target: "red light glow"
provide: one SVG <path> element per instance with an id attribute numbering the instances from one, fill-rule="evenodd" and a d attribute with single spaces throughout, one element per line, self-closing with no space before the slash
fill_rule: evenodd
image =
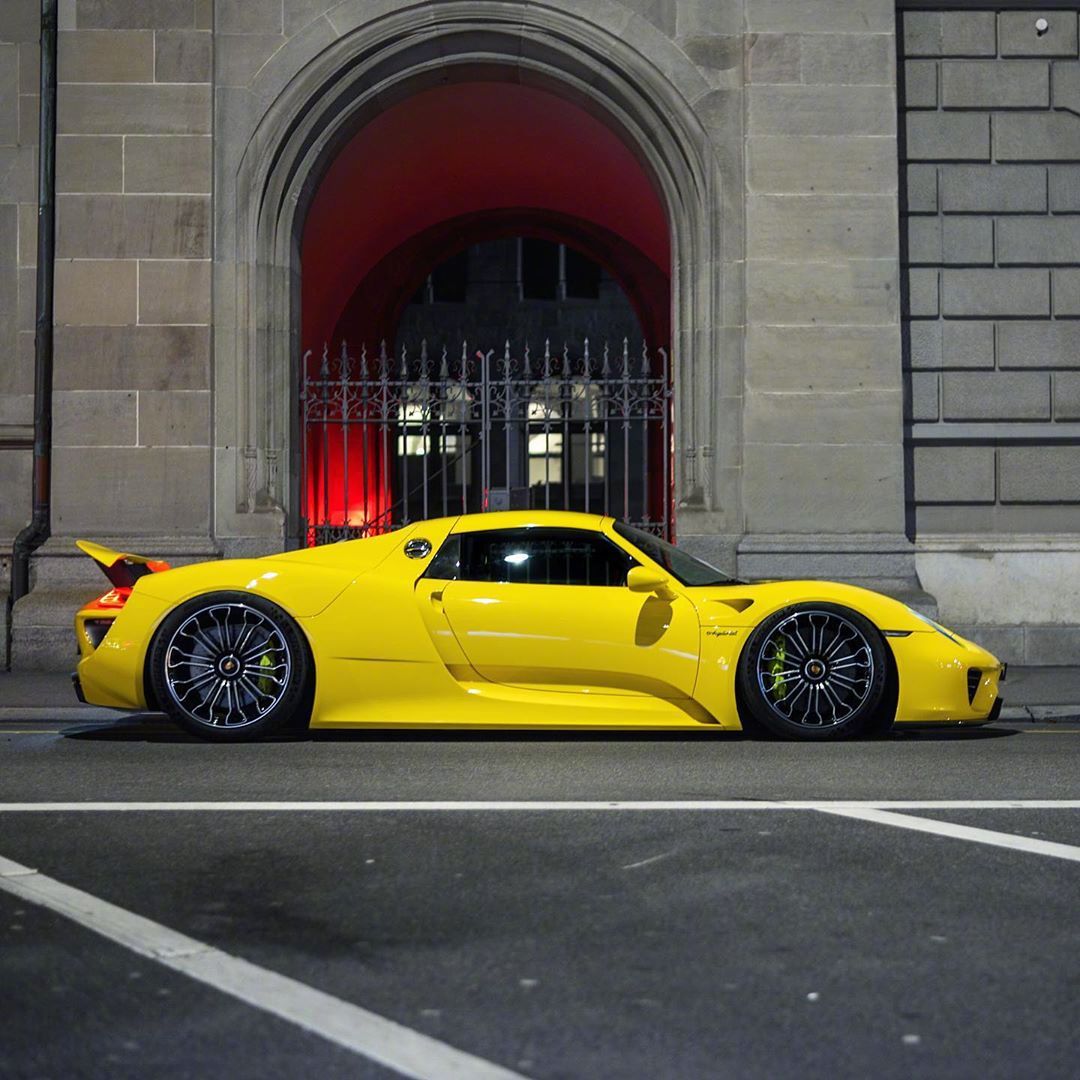
<path id="1" fill-rule="evenodd" d="M 131 587 L 114 587 L 87 606 L 89 609 L 112 610 L 122 608 L 130 596 L 132 591 Z"/>
<path id="2" fill-rule="evenodd" d="M 664 205 L 639 158 L 608 124 L 578 105 L 548 90 L 509 81 L 454 82 L 418 93 L 390 107 L 355 134 L 329 166 L 307 214 L 302 241 L 302 340 L 317 373 L 324 342 L 336 349 L 341 339 L 373 351 L 384 338 L 392 351 L 400 312 L 431 269 L 468 245 L 503 236 L 530 235 L 570 244 L 601 263 L 624 287 L 651 345 L 667 345 L 670 337 L 670 231 Z M 304 500 L 307 519 L 334 525 L 376 523 L 376 532 L 390 523 L 392 452 L 373 425 L 366 439 L 354 428 L 347 444 L 340 424 L 308 433 Z"/>

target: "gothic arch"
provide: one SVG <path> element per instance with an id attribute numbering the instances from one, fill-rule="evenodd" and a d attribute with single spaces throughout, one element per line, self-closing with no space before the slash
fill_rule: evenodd
<path id="1" fill-rule="evenodd" d="M 384 109 L 423 88 L 454 80 L 501 79 L 537 85 L 565 97 L 604 120 L 630 147 L 654 181 L 667 210 L 672 242 L 672 344 L 676 393 L 675 440 L 676 504 L 714 508 L 718 467 L 739 463 L 714 460 L 717 424 L 739 426 L 740 416 L 718 416 L 722 261 L 719 245 L 720 171 L 708 137 L 692 105 L 711 90 L 693 63 L 668 39 L 613 3 L 596 4 L 596 22 L 536 3 L 486 4 L 445 0 L 372 16 L 379 5 L 348 0 L 292 38 L 261 70 L 242 101 L 255 120 L 238 161 L 219 163 L 218 253 L 215 271 L 218 471 L 217 530 L 227 548 L 229 536 L 256 547 L 279 541 L 295 498 L 290 488 L 296 442 L 292 429 L 299 295 L 299 239 L 306 209 L 329 162 L 353 133 Z"/>

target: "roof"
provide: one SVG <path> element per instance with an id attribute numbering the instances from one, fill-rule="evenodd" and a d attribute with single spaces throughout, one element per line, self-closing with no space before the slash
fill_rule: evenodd
<path id="1" fill-rule="evenodd" d="M 523 510 L 495 511 L 461 515 L 454 527 L 454 532 L 542 526 L 599 530 L 604 519 L 604 515 L 561 510 L 528 509 Z"/>

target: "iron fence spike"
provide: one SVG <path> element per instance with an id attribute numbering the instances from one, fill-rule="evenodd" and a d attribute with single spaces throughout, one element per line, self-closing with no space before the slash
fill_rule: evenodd
<path id="1" fill-rule="evenodd" d="M 615 370 L 610 340 L 585 338 L 571 350 L 568 338 L 553 356 L 550 338 L 544 339 L 543 378 L 526 339 L 517 359 L 512 338 L 484 351 L 462 341 L 460 382 L 449 384 L 451 341 L 438 344 L 440 383 L 432 384 L 436 355 L 427 337 L 392 347 L 380 341 L 378 367 L 364 342 L 356 354 L 339 338 L 341 370 L 330 379 L 329 341 L 324 343 L 319 376 L 313 349 L 303 353 L 301 454 L 309 453 L 300 474 L 314 487 L 306 489 L 304 525 L 310 542 L 320 543 L 385 532 L 420 517 L 420 491 L 426 516 L 433 482 L 440 491 L 444 511 L 460 502 L 463 513 L 473 511 L 486 492 L 523 485 L 534 505 L 556 505 L 615 513 L 661 536 L 671 532 L 671 510 L 666 501 L 671 464 L 665 453 L 663 471 L 653 482 L 653 446 L 669 448 L 671 394 L 668 382 L 669 351 L 640 339 L 641 367 L 630 355 L 628 336 L 623 336 L 623 370 Z M 367 455 L 360 474 L 349 467 L 369 452 L 380 491 L 371 505 L 365 489 L 363 514 L 350 502 L 351 480 L 336 479 L 371 475 Z M 338 487 L 333 502 L 313 508 L 310 492 L 322 505 L 329 478 Z M 489 369 L 498 355 L 503 366 L 502 379 Z M 592 388 L 593 364 L 605 381 Z M 583 465 L 577 455 L 582 436 L 585 440 Z M 692 468 L 694 451 L 688 450 L 687 461 Z"/>

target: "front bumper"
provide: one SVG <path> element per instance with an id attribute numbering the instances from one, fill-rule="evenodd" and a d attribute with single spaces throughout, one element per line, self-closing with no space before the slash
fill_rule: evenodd
<path id="1" fill-rule="evenodd" d="M 997 657 L 975 644 L 958 637 L 953 641 L 934 631 L 887 638 L 896 660 L 899 679 L 899 691 L 896 724 L 983 724 L 991 722 L 1000 714 L 1001 702 L 999 687 L 1008 669 Z"/>

